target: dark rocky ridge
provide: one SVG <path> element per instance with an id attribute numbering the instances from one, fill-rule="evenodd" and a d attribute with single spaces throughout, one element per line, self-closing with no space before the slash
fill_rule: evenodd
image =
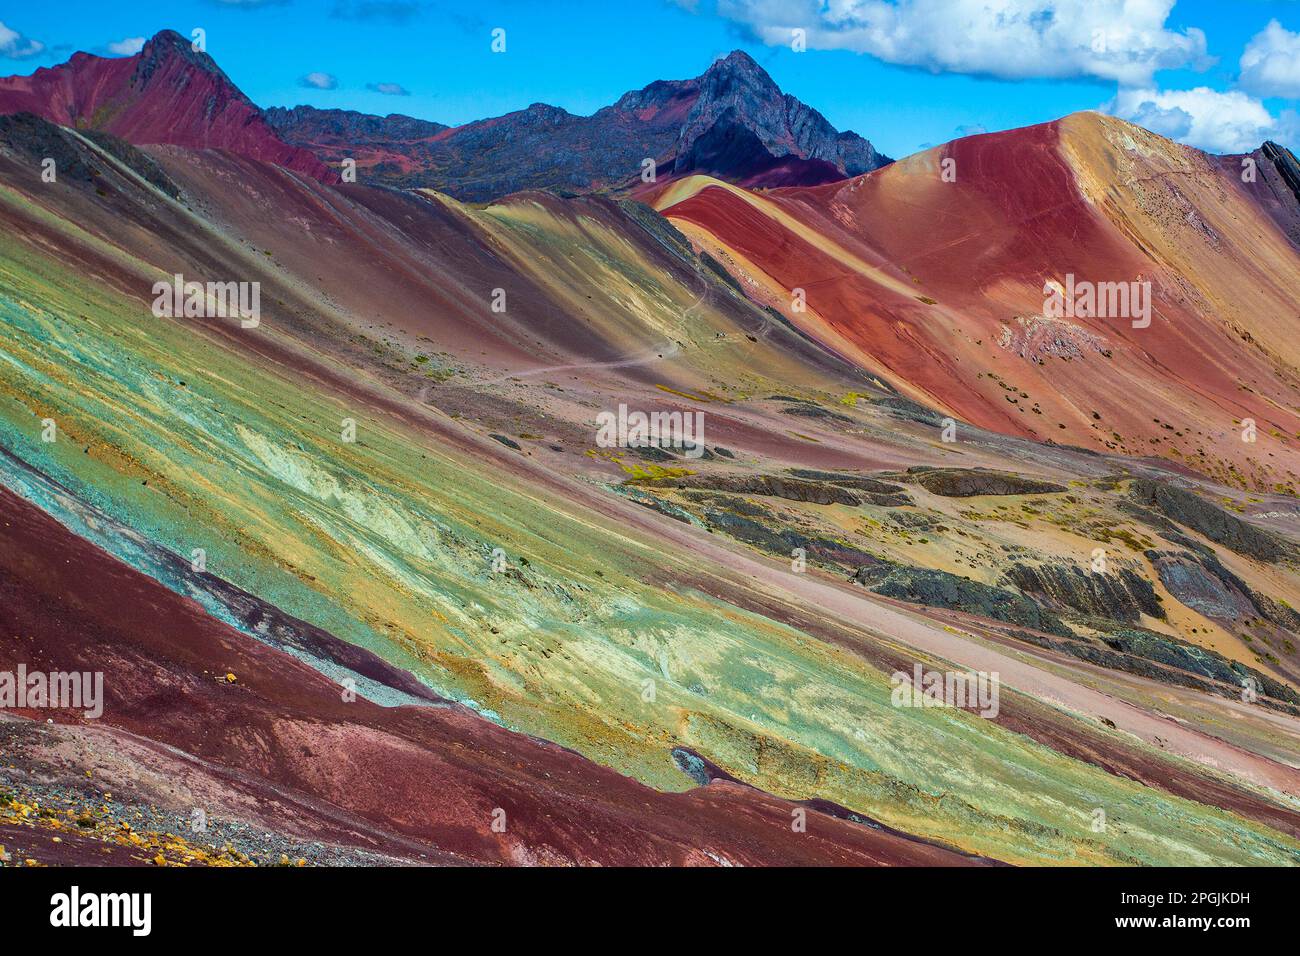
<path id="1" fill-rule="evenodd" d="M 911 500 L 901 489 L 877 482 L 860 491 L 850 489 L 841 484 L 770 475 L 742 475 L 701 474 L 697 475 L 631 479 L 626 483 L 653 488 L 693 489 L 781 498 L 793 501 L 821 504 L 840 504 L 854 506 L 866 503 L 884 506 L 899 506 L 911 504 Z"/>
<path id="2" fill-rule="evenodd" d="M 1300 634 L 1300 614 L 1287 605 L 1255 590 L 1221 563 L 1215 555 L 1201 550 L 1169 553 L 1151 550 L 1144 553 L 1155 568 L 1165 588 L 1181 603 L 1242 637 L 1263 659 L 1283 668 L 1285 674 L 1294 675 L 1293 655 L 1296 637 Z M 1275 651 L 1284 656 L 1278 661 Z"/>
<path id="3" fill-rule="evenodd" d="M 900 396 L 890 396 L 884 398 L 873 400 L 872 404 L 889 410 L 902 420 L 937 427 L 943 427 L 945 418 L 935 411 L 910 399 Z"/>
<path id="4" fill-rule="evenodd" d="M 859 568 L 853 577 L 854 581 L 883 596 L 932 607 L 954 610 L 1062 636 L 1072 636 L 1073 632 L 1054 614 L 1030 598 L 1010 590 L 970 580 L 947 572 L 878 561 L 874 564 Z"/>
<path id="5" fill-rule="evenodd" d="M 852 567 L 879 564 L 875 556 L 856 548 L 828 538 L 811 536 L 770 523 L 766 523 L 729 511 L 709 510 L 704 515 L 705 524 L 710 530 L 722 532 L 740 541 L 777 556 L 790 559 L 795 548 L 802 548 L 807 557 L 847 568 Z"/>
<path id="6" fill-rule="evenodd" d="M 1300 247 L 1300 163 L 1289 149 L 1269 140 L 1259 148 L 1246 155 L 1223 156 L 1218 158 L 1221 167 L 1248 190 L 1298 249 Z M 1253 180 L 1244 179 L 1244 172 L 1248 167 L 1253 168 L 1255 175 Z"/>
<path id="7" fill-rule="evenodd" d="M 751 57 L 738 51 L 714 63 L 702 76 L 691 80 L 657 81 L 584 118 L 541 102 L 512 113 L 451 128 L 398 115 L 384 117 L 304 106 L 268 109 L 263 116 L 284 139 L 335 165 L 348 156 L 357 160 L 359 178 L 394 186 L 435 188 L 464 201 L 486 201 L 526 189 L 585 192 L 639 184 L 643 159 L 654 158 L 659 176 L 701 172 L 752 185 L 814 184 L 855 176 L 891 162 L 855 132 L 837 132 L 820 113 L 783 92 Z"/>
<path id="8" fill-rule="evenodd" d="M 896 478 L 919 485 L 932 494 L 948 497 L 970 497 L 988 495 L 998 496 L 1061 493 L 1067 490 L 1064 486 L 1051 482 L 1028 478 L 1015 474 L 978 468 L 972 469 L 917 467 Z"/>
<path id="9" fill-rule="evenodd" d="M 281 130 L 290 129 L 300 136 L 311 140 L 318 136 L 339 136 L 356 143 L 379 142 L 410 142 L 429 138 L 448 128 L 443 124 L 394 113 L 383 117 L 351 110 L 335 109 L 321 109 L 302 105 L 291 108 L 273 107 L 264 110 L 263 115 L 274 128 Z"/>
<path id="10" fill-rule="evenodd" d="M 1152 507 L 1171 520 L 1200 533 L 1210 540 L 1243 554 L 1265 561 L 1278 561 L 1286 557 L 1295 555 L 1295 547 L 1281 539 L 1238 518 L 1193 493 L 1168 484 L 1150 479 L 1135 479 L 1131 487 L 1131 494 L 1139 504 Z"/>
<path id="11" fill-rule="evenodd" d="M 1151 582 L 1126 567 L 1115 573 L 1102 573 L 1083 570 L 1074 566 L 1060 564 L 1028 565 L 1015 562 L 1007 571 L 1007 579 L 1023 593 L 1062 612 L 1072 612 L 1089 617 L 1136 623 L 1143 614 L 1160 619 L 1166 616 Z"/>
<path id="12" fill-rule="evenodd" d="M 1189 554 L 1169 554 L 1150 552 L 1149 555 L 1164 587 L 1181 603 L 1207 617 L 1218 620 L 1235 621 L 1260 616 L 1260 612 L 1252 600 L 1250 589 L 1234 575 L 1215 562 L 1222 574 L 1213 573 L 1199 560 Z"/>
<path id="13" fill-rule="evenodd" d="M 791 474 L 800 479 L 825 482 L 842 487 L 872 492 L 878 494 L 905 494 L 904 489 L 899 485 L 886 482 L 870 477 L 847 473 L 822 471 L 813 469 L 791 468 Z"/>
<path id="14" fill-rule="evenodd" d="M 1300 694 L 1257 670 L 1227 659 L 1216 652 L 1164 635 L 1136 628 L 1124 628 L 1106 635 L 1096 642 L 1086 639 L 1055 639 L 1021 631 L 1008 633 L 1016 639 L 1065 654 L 1095 665 L 1135 674 L 1146 678 L 1226 696 L 1239 697 L 1243 682 L 1248 676 L 1256 681 L 1261 703 L 1291 714 L 1300 715 Z"/>
<path id="15" fill-rule="evenodd" d="M 1272 164 L 1285 184 L 1289 187 L 1298 202 L 1300 199 L 1300 164 L 1289 150 L 1272 141 L 1266 141 L 1262 146 L 1260 151 Z"/>

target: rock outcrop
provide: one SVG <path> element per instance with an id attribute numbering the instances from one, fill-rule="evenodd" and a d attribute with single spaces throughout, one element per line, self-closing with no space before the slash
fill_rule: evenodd
<path id="1" fill-rule="evenodd" d="M 1143 614 L 1160 619 L 1166 616 L 1151 582 L 1126 567 L 1113 574 L 1087 571 L 1075 566 L 1060 564 L 1029 565 L 1015 562 L 1006 572 L 1007 579 L 1022 592 L 1063 613 L 1072 613 L 1088 617 L 1136 623 Z"/>
<path id="2" fill-rule="evenodd" d="M 1138 503 L 1154 508 L 1171 520 L 1203 535 L 1210 540 L 1239 553 L 1265 561 L 1277 561 L 1296 554 L 1295 546 L 1230 514 L 1224 510 L 1193 493 L 1166 483 L 1150 479 L 1135 479 L 1131 487 L 1131 494 Z"/>
<path id="3" fill-rule="evenodd" d="M 1064 486 L 1051 482 L 1029 478 L 1011 473 L 980 469 L 930 468 L 915 468 L 908 471 L 902 480 L 914 482 L 933 494 L 948 497 L 969 497 L 985 495 L 1007 496 L 1013 495 L 1062 493 L 1067 490 Z"/>
<path id="4" fill-rule="evenodd" d="M 944 571 L 881 562 L 875 565 L 859 568 L 852 580 L 883 596 L 933 607 L 955 610 L 1063 636 L 1073 633 L 1056 615 L 1029 598 L 1009 590 L 966 579 Z"/>
<path id="5" fill-rule="evenodd" d="M 630 479 L 628 483 L 645 487 L 705 490 L 780 498 L 793 501 L 821 504 L 839 504 L 855 506 L 867 503 L 888 506 L 911 505 L 911 499 L 900 490 L 885 484 L 866 480 L 871 487 L 856 491 L 837 483 L 771 475 L 742 475 L 696 474 L 696 475 Z"/>

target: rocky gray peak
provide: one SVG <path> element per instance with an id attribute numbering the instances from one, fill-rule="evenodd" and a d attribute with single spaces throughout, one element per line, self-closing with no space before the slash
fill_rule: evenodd
<path id="1" fill-rule="evenodd" d="M 699 95 L 683 126 L 678 147 L 678 171 L 684 171 L 693 160 L 693 143 L 707 134 L 716 139 L 718 135 L 717 127 L 746 129 L 775 157 L 791 156 L 828 162 L 846 176 L 858 175 L 886 164 L 889 160 L 878 153 L 867 140 L 851 132 L 840 133 L 817 111 L 790 95 L 783 93 L 765 70 L 745 52 L 737 50 L 714 63 L 699 80 Z"/>
<path id="2" fill-rule="evenodd" d="M 655 81 L 587 117 L 544 103 L 454 127 L 394 114 L 382 118 L 347 110 L 324 110 L 306 106 L 266 109 L 261 115 L 285 141 L 309 150 L 333 166 L 359 146 L 370 150 L 369 177 L 389 185 L 432 186 L 463 200 L 484 201 L 524 189 L 551 188 L 581 192 L 626 187 L 637 180 L 644 157 L 655 157 L 660 174 L 698 172 L 756 186 L 807 185 L 837 181 L 889 163 L 856 133 L 838 133 L 821 114 L 781 91 L 768 73 L 747 53 L 739 50 L 715 61 L 702 75 L 691 79 Z M 173 34 L 155 39 L 161 48 L 190 49 L 183 37 Z"/>

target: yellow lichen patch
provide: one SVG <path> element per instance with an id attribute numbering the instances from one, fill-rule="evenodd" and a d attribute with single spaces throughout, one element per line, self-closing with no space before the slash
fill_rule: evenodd
<path id="1" fill-rule="evenodd" d="M 683 477 L 695 474 L 691 469 L 672 467 L 667 467 L 655 464 L 620 464 L 621 468 L 633 479 L 650 479 Z"/>
<path id="2" fill-rule="evenodd" d="M 55 843 L 94 841 L 106 848 L 115 847 L 138 853 L 139 860 L 161 866 L 198 866 L 243 867 L 256 865 L 248 856 L 227 846 L 219 850 L 194 844 L 175 834 L 151 830 L 137 831 L 126 821 L 116 822 L 103 804 L 76 804 L 60 809 L 7 795 L 0 795 L 0 826 L 16 825 L 42 832 Z M 39 861 L 32 858 L 16 847 L 0 848 L 0 863 L 20 863 L 24 865 L 39 865 Z"/>

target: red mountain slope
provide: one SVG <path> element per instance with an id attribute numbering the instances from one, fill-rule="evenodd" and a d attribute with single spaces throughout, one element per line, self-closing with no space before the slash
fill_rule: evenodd
<path id="1" fill-rule="evenodd" d="M 1300 255 L 1251 185 L 1226 172 L 1218 159 L 1110 117 L 1079 113 L 1053 124 L 956 141 L 847 182 L 756 194 L 701 177 L 664 187 L 654 203 L 696 242 L 730 264 L 748 290 L 785 312 L 801 328 L 910 393 L 916 399 L 990 430 L 1137 455 L 1157 455 L 1240 487 L 1288 489 L 1300 478 L 1299 356 L 1294 335 Z M 1044 286 L 1072 277 L 1079 283 L 1150 283 L 1150 323 L 1136 315 L 1053 315 Z M 807 311 L 793 311 L 795 288 L 805 290 Z M 1247 418 L 1255 422 L 1254 442 L 1242 438 Z"/>
<path id="2" fill-rule="evenodd" d="M 309 152 L 283 142 L 265 120 L 261 112 L 232 82 L 206 53 L 193 51 L 190 41 L 167 29 L 148 41 L 139 54 L 124 58 L 103 58 L 79 52 L 61 66 L 40 69 L 31 75 L 0 78 L 0 114 L 30 112 L 63 126 L 103 130 L 135 144 L 163 143 L 190 147 L 222 149 L 303 173 L 324 182 L 337 182 L 337 175 Z"/>

